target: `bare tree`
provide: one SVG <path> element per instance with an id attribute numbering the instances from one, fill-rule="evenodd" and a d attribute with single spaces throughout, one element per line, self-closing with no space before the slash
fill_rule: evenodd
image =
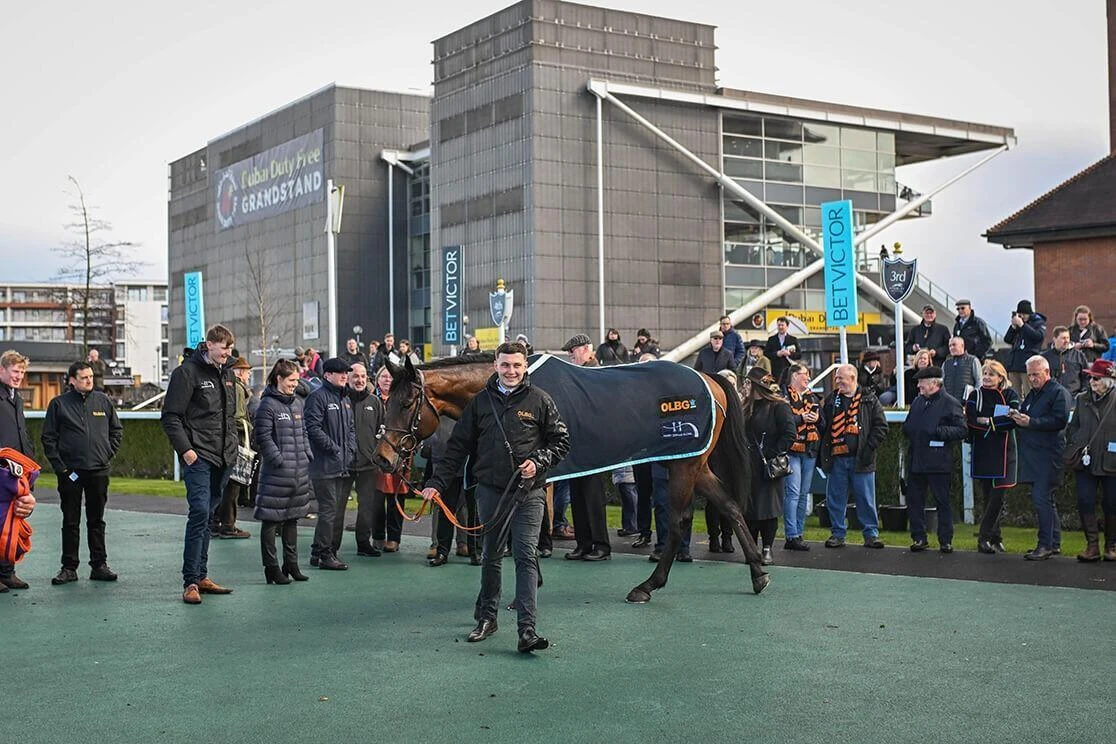
<path id="1" fill-rule="evenodd" d="M 279 321 L 282 316 L 281 307 L 274 295 L 274 276 L 270 267 L 265 266 L 263 252 L 259 250 L 253 254 L 246 240 L 244 246 L 245 270 L 243 277 L 245 288 L 253 318 L 258 324 L 260 346 L 264 376 L 269 372 L 268 346 L 271 338 L 280 336 L 285 330 L 285 325 L 281 329 Z"/>
<path id="2" fill-rule="evenodd" d="M 130 241 L 105 241 L 101 236 L 112 231 L 111 223 L 94 216 L 95 208 L 88 205 L 79 182 L 72 176 L 67 176 L 77 192 L 73 196 L 77 201 L 68 206 L 75 220 L 64 227 L 77 237 L 54 250 L 69 262 L 57 272 L 57 278 L 69 281 L 84 283 L 84 288 L 75 292 L 82 314 L 82 334 L 83 354 L 89 354 L 89 329 L 92 312 L 105 309 L 93 306 L 93 286 L 117 275 L 133 275 L 147 264 L 134 260 L 130 255 L 130 250 L 140 245 Z M 110 301 L 106 316 L 99 318 L 111 325 L 113 307 Z"/>

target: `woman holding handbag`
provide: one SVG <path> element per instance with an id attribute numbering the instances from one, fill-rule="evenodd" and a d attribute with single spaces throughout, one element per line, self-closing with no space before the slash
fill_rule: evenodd
<path id="1" fill-rule="evenodd" d="M 1116 394 L 1112 393 L 1116 385 L 1116 364 L 1106 360 L 1096 360 L 1082 373 L 1088 376 L 1090 386 L 1076 396 L 1074 411 L 1066 431 L 1068 443 L 1067 452 L 1073 453 L 1071 465 L 1075 470 L 1078 507 L 1087 543 L 1085 550 L 1077 555 L 1078 560 L 1084 562 L 1097 562 L 1102 556 L 1099 546 L 1099 526 L 1096 511 L 1097 494 L 1099 489 L 1104 517 L 1105 549 L 1102 558 L 1106 561 L 1116 561 L 1116 411 Z"/>
<path id="2" fill-rule="evenodd" d="M 1012 410 L 1019 411 L 1020 398 L 1012 386 L 1005 368 L 999 361 L 989 360 L 982 367 L 981 387 L 971 392 L 966 399 L 964 407 L 966 423 L 970 431 L 972 444 L 971 477 L 981 485 L 985 507 L 979 530 L 978 551 L 985 554 L 1004 552 L 1000 528 L 1004 497 L 1008 490 L 1017 484 L 1017 448 L 1014 422 L 1006 413 Z"/>
<path id="3" fill-rule="evenodd" d="M 267 584 L 289 584 L 291 579 L 304 582 L 308 578 L 299 571 L 297 547 L 297 520 L 308 515 L 310 495 L 309 463 L 312 457 L 303 422 L 303 401 L 295 392 L 299 382 L 299 368 L 296 362 L 280 359 L 273 367 L 267 379 L 267 385 L 255 416 L 254 429 L 257 448 L 261 463 L 254 516 L 262 522 L 261 537 L 261 552 Z M 276 555 L 275 538 L 277 531 L 281 536 L 283 551 L 283 563 L 280 569 Z"/>
<path id="4" fill-rule="evenodd" d="M 744 411 L 749 431 L 751 462 L 751 487 L 745 517 L 753 537 L 759 543 L 762 535 L 762 565 L 773 564 L 772 547 L 775 540 L 778 518 L 783 512 L 784 479 L 787 474 L 787 451 L 796 438 L 796 428 L 791 407 L 779 393 L 773 377 L 760 367 L 753 367 L 746 377 L 751 383 L 748 395 L 744 401 Z"/>

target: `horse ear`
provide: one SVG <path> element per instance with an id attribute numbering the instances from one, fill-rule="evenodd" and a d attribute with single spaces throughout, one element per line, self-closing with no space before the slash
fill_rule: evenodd
<path id="1" fill-rule="evenodd" d="M 418 378 L 409 354 L 404 357 L 404 363 L 403 368 L 406 374 L 406 378 L 412 381 Z"/>

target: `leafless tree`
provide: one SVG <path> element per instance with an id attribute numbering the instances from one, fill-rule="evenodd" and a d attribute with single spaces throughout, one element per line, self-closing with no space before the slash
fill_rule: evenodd
<path id="1" fill-rule="evenodd" d="M 105 313 L 97 318 L 112 327 L 112 314 L 114 309 L 110 300 L 106 313 L 104 307 L 93 305 L 94 286 L 118 275 L 133 275 L 146 265 L 131 257 L 130 252 L 140 244 L 129 241 L 108 241 L 101 238 L 113 230 L 110 223 L 95 216 L 96 209 L 87 204 L 82 188 L 76 178 L 68 176 L 75 190 L 69 209 L 74 221 L 64 227 L 76 237 L 54 250 L 68 262 L 57 273 L 58 279 L 84 284 L 84 288 L 75 291 L 75 302 L 80 305 L 82 316 L 81 340 L 83 345 L 83 354 L 88 354 L 90 320 L 94 312 Z"/>
<path id="2" fill-rule="evenodd" d="M 282 315 L 281 304 L 276 297 L 274 275 L 270 267 L 265 266 L 263 251 L 252 252 L 246 240 L 244 246 L 245 269 L 243 279 L 253 319 L 257 322 L 263 370 L 265 375 L 269 372 L 269 343 L 272 338 L 283 335 L 286 327 L 280 328 L 280 319 Z"/>

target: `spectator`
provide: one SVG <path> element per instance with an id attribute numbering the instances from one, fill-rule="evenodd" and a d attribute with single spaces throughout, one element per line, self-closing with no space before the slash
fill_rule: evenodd
<path id="1" fill-rule="evenodd" d="M 971 477 L 980 484 L 984 498 L 984 510 L 978 533 L 978 551 L 987 554 L 1005 551 L 1001 534 L 1001 518 L 1005 493 L 1017 483 L 1017 441 L 1014 421 L 1007 413 L 1020 407 L 1020 398 L 1012 387 L 1006 371 L 1000 362 L 988 359 L 982 367 L 981 386 L 966 398 L 965 409 L 966 422 L 972 433 Z"/>
<path id="2" fill-rule="evenodd" d="M 459 352 L 459 356 L 464 357 L 481 353 L 480 343 L 474 335 L 466 335 L 466 341 L 462 348 Z"/>
<path id="3" fill-rule="evenodd" d="M 945 326 L 936 322 L 936 309 L 931 305 L 927 304 L 922 307 L 922 322 L 911 329 L 908 333 L 905 340 L 905 354 L 913 355 L 924 349 L 929 350 L 932 362 L 939 362 L 947 356 L 947 343 L 951 335 L 949 329 Z"/>
<path id="4" fill-rule="evenodd" d="M 367 371 L 368 363 L 368 358 L 360 349 L 355 338 L 349 338 L 346 343 L 346 349 L 339 357 L 350 365 L 360 363 Z"/>
<path id="5" fill-rule="evenodd" d="M 532 345 L 531 345 L 527 336 L 521 333 L 522 334 L 517 334 L 515 341 L 524 345 L 524 346 L 527 351 L 528 356 L 534 354 L 534 350 Z"/>
<path id="6" fill-rule="evenodd" d="M 722 346 L 724 337 L 721 331 L 716 330 L 711 333 L 709 346 L 704 348 L 699 352 L 694 366 L 695 370 L 712 375 L 724 369 L 734 370 L 732 354 Z"/>
<path id="7" fill-rule="evenodd" d="M 619 537 L 636 536 L 640 535 L 637 523 L 637 510 L 638 494 L 636 488 L 635 477 L 632 468 L 630 467 L 619 468 L 612 471 L 612 481 L 620 497 L 621 505 L 621 527 L 616 531 Z"/>
<path id="8" fill-rule="evenodd" d="M 949 342 L 949 356 L 942 362 L 943 384 L 946 392 L 959 402 L 966 400 L 968 393 L 979 386 L 982 376 L 980 363 L 975 355 L 968 353 L 963 337 L 954 335 Z"/>
<path id="9" fill-rule="evenodd" d="M 8 350 L 0 354 L 0 447 L 12 448 L 29 457 L 34 455 L 33 445 L 27 431 L 22 398 L 18 390 L 24 378 L 29 359 L 15 350 Z M 15 574 L 15 564 L 0 560 L 0 594 L 12 589 L 26 589 L 30 585 Z M 31 493 L 16 499 L 13 507 L 15 516 L 22 519 L 30 516 L 35 506 L 35 498 Z"/>
<path id="10" fill-rule="evenodd" d="M 393 365 L 400 364 L 402 361 L 395 346 L 395 338 L 393 332 L 387 332 L 383 338 L 383 342 L 377 351 L 376 357 L 372 361 L 372 369 L 378 370 L 383 367 L 390 361 Z"/>
<path id="11" fill-rule="evenodd" d="M 870 349 L 863 352 L 861 360 L 861 365 L 858 371 L 858 385 L 873 392 L 884 406 L 894 404 L 896 398 L 895 393 L 891 390 L 882 370 L 882 364 L 878 352 Z"/>
<path id="12" fill-rule="evenodd" d="M 828 475 L 826 502 L 831 521 L 831 535 L 824 545 L 829 548 L 844 547 L 847 528 L 846 511 L 850 489 L 855 499 L 857 516 L 863 527 L 864 545 L 868 548 L 883 549 L 884 543 L 878 538 L 878 519 L 875 500 L 876 452 L 887 436 L 887 421 L 881 404 L 872 392 L 857 385 L 857 369 L 851 365 L 842 365 L 834 372 L 834 391 L 825 399 L 822 416 L 826 426 L 821 433 L 821 468 Z"/>
<path id="13" fill-rule="evenodd" d="M 76 362 L 70 366 L 68 374 L 70 390 L 54 398 L 48 405 L 41 436 L 44 451 L 56 474 L 62 514 L 62 565 L 52 584 L 59 585 L 76 581 L 78 576 L 82 499 L 84 494 L 91 571 L 90 580 L 115 581 L 118 576 L 107 566 L 104 513 L 107 500 L 111 462 L 123 440 L 123 429 L 112 403 L 105 394 L 93 389 L 93 371 L 89 362 Z"/>
<path id="14" fill-rule="evenodd" d="M 401 364 L 407 359 L 411 360 L 412 365 L 418 365 L 422 363 L 421 357 L 415 352 L 409 339 L 401 339 L 399 343 L 398 353 L 400 360 L 398 363 Z"/>
<path id="15" fill-rule="evenodd" d="M 791 408 L 780 394 L 774 379 L 760 368 L 753 368 L 747 376 L 751 383 L 749 395 L 744 402 L 750 440 L 751 468 L 751 486 L 744 517 L 758 546 L 762 535 L 762 565 L 770 565 L 774 562 L 772 552 L 776 534 L 778 517 L 783 514 L 784 477 L 769 479 L 764 461 L 776 456 L 787 454 L 796 437 L 796 428 Z"/>
<path id="16" fill-rule="evenodd" d="M 291 360 L 279 359 L 268 374 L 267 384 L 254 418 L 255 440 L 261 463 L 254 516 L 261 521 L 260 537 L 262 561 L 267 584 L 287 585 L 292 580 L 305 582 L 309 578 L 301 572 L 298 564 L 297 521 L 309 513 L 311 447 L 303 421 L 304 403 L 295 391 L 299 383 L 299 369 Z M 283 561 L 280 568 L 276 552 L 275 539 L 277 531 L 282 539 Z"/>
<path id="17" fill-rule="evenodd" d="M 652 354 L 657 359 L 660 355 L 659 342 L 652 337 L 649 331 L 645 328 L 642 328 L 637 331 L 637 343 L 631 350 L 629 355 L 631 359 L 638 361 L 642 361 L 641 357 L 645 354 Z"/>
<path id="18" fill-rule="evenodd" d="M 916 376 L 919 395 L 912 405 L 903 426 L 903 432 L 909 443 L 907 456 L 908 478 L 908 512 L 912 542 L 910 549 L 913 553 L 928 549 L 924 509 L 928 490 L 933 494 L 937 507 L 939 549 L 941 553 L 952 553 L 953 526 L 950 491 L 950 478 L 952 466 L 952 449 L 949 443 L 962 440 L 966 433 L 960 402 L 943 390 L 942 369 L 932 366 L 919 371 Z M 958 336 L 952 340 L 964 351 L 964 344 Z"/>
<path id="19" fill-rule="evenodd" d="M 1071 340 L 1071 330 L 1063 326 L 1057 326 L 1052 331 L 1053 340 L 1050 348 L 1041 354 L 1047 361 L 1051 371 L 1051 376 L 1063 386 L 1072 397 L 1082 390 L 1083 382 L 1083 372 L 1090 364 L 1086 354 L 1076 345 Z"/>
<path id="20" fill-rule="evenodd" d="M 314 536 L 311 548 L 310 565 L 325 570 L 346 570 L 348 566 L 339 560 L 333 546 L 336 519 L 343 521 L 349 493 L 344 490 L 355 455 L 356 443 L 352 402 L 347 392 L 347 385 L 351 366 L 337 357 L 328 360 L 323 364 L 324 380 L 322 386 L 307 397 L 305 404 L 305 427 L 312 455 L 309 471 L 318 510 Z"/>
<path id="21" fill-rule="evenodd" d="M 357 513 L 355 529 L 356 552 L 358 556 L 379 557 L 382 552 L 372 544 L 372 539 L 376 498 L 376 481 L 381 469 L 376 465 L 375 453 L 379 443 L 379 430 L 383 417 L 383 404 L 379 396 L 373 393 L 366 367 L 358 361 L 351 366 L 348 383 L 348 393 L 352 404 L 356 447 L 353 460 L 346 483 L 342 488 L 344 494 L 349 494 L 355 485 L 357 496 Z M 344 519 L 335 520 L 331 547 L 335 553 L 340 549 Z"/>
<path id="22" fill-rule="evenodd" d="M 1041 348 L 1046 332 L 1046 319 L 1044 315 L 1033 311 L 1030 300 L 1019 300 L 1016 311 L 1012 313 L 1010 326 L 1003 336 L 1010 349 L 1008 361 L 1006 366 L 1012 386 L 1024 397 L 1030 390 L 1030 383 L 1026 365 L 1030 358 L 1041 353 Z"/>
<path id="23" fill-rule="evenodd" d="M 919 371 L 932 366 L 932 358 L 929 349 L 921 349 L 911 358 L 909 367 L 904 372 L 904 396 L 906 405 L 910 407 L 918 393 L 917 380 L 916 376 Z"/>
<path id="24" fill-rule="evenodd" d="M 1109 347 L 1107 351 L 1102 356 L 1103 359 L 1116 363 L 1116 334 L 1108 338 Z"/>
<path id="25" fill-rule="evenodd" d="M 93 389 L 99 391 L 104 391 L 104 380 L 107 369 L 106 363 L 100 359 L 99 350 L 95 348 L 90 348 L 87 356 L 87 360 L 93 373 Z"/>
<path id="26" fill-rule="evenodd" d="M 577 548 L 563 556 L 569 560 L 603 561 L 611 559 L 611 546 L 607 528 L 604 484 L 600 473 L 567 480 L 570 485 L 570 502 Z M 561 349 L 569 354 L 571 363 L 580 366 L 598 366 L 589 337 L 584 334 L 576 334 Z"/>
<path id="27" fill-rule="evenodd" d="M 614 328 L 609 328 L 604 341 L 597 349 L 596 356 L 598 361 L 601 366 L 610 366 L 620 364 L 627 364 L 629 361 L 629 353 L 627 349 L 621 341 L 619 331 Z"/>
<path id="28" fill-rule="evenodd" d="M 658 462 L 650 462 L 652 483 L 652 497 L 656 535 L 656 542 L 648 558 L 650 562 L 656 563 L 660 561 L 668 540 L 671 516 L 669 478 L 669 469 Z M 684 516 L 680 526 L 681 534 L 680 544 L 675 556 L 676 561 L 686 563 L 693 562 L 691 551 L 692 531 L 692 510 L 689 518 Z"/>
<path id="29" fill-rule="evenodd" d="M 759 367 L 767 374 L 771 375 L 771 360 L 765 356 L 764 343 L 758 340 L 749 340 L 746 345 L 746 351 L 743 359 L 736 368 L 735 377 L 740 378 L 746 377 L 753 367 Z"/>
<path id="30" fill-rule="evenodd" d="M 1082 459 L 1082 467 L 1075 472 L 1078 509 L 1087 543 L 1085 550 L 1076 556 L 1080 562 L 1094 562 L 1103 557 L 1099 547 L 1099 528 L 1096 510 L 1098 490 L 1104 515 L 1105 545 L 1103 555 L 1104 561 L 1116 561 L 1116 445 L 1116 395 L 1112 392 L 1116 384 L 1116 365 L 1106 360 L 1095 360 L 1085 372 L 1089 380 L 1089 388 L 1076 396 L 1074 413 L 1067 427 L 1068 451 L 1073 452 L 1085 446 L 1088 460 Z"/>
<path id="31" fill-rule="evenodd" d="M 1069 418 L 1070 398 L 1064 387 L 1051 378 L 1049 365 L 1045 358 L 1035 355 L 1025 363 L 1031 389 L 1025 397 L 1019 411 L 1008 412 L 1018 429 L 1019 460 L 1021 465 L 1019 476 L 1021 482 L 1032 484 L 1032 500 L 1036 510 L 1038 522 L 1038 536 L 1036 548 L 1024 556 L 1027 560 L 1037 561 L 1052 558 L 1060 548 L 1060 526 L 1053 492 L 1062 479 L 1062 457 L 1065 445 L 1064 432 Z"/>
<path id="32" fill-rule="evenodd" d="M 1103 328 L 1095 322 L 1091 309 L 1085 305 L 1079 305 L 1074 312 L 1074 322 L 1070 330 L 1070 339 L 1073 346 L 1084 354 L 1087 364 L 1090 365 L 1109 350 L 1109 340 Z"/>
<path id="33" fill-rule="evenodd" d="M 803 539 L 808 503 L 820 442 L 820 431 L 825 428 L 821 413 L 821 401 L 809 387 L 810 373 L 806 365 L 795 363 L 789 368 L 788 381 L 785 394 L 790 406 L 796 430 L 795 438 L 789 449 L 790 473 L 784 480 L 784 550 L 808 551 L 809 547 Z"/>
<path id="34" fill-rule="evenodd" d="M 373 521 L 372 538 L 374 547 L 384 552 L 393 553 L 398 551 L 400 545 L 402 530 L 402 515 L 399 510 L 399 500 L 404 499 L 409 488 L 397 474 L 378 472 L 376 476 L 376 494 L 373 504 Z M 385 406 L 390 394 L 392 382 L 392 374 L 389 368 L 384 366 L 377 371 L 375 381 L 375 392 Z"/>
<path id="35" fill-rule="evenodd" d="M 249 386 L 251 382 L 252 368 L 248 361 L 241 357 L 237 357 L 231 367 L 234 376 L 235 412 L 234 416 L 237 440 L 239 445 L 249 446 L 252 441 L 252 424 L 247 412 L 248 403 L 252 396 Z M 242 497 L 242 491 L 249 487 L 228 478 L 224 488 L 222 501 L 210 524 L 211 536 L 225 539 L 250 538 L 250 533 L 237 527 L 237 506 Z"/>
<path id="36" fill-rule="evenodd" d="M 381 341 L 373 339 L 369 342 L 367 359 L 369 360 L 369 365 L 365 367 L 370 371 L 375 368 L 371 366 L 372 361 L 376 358 L 379 349 L 381 345 Z"/>
<path id="37" fill-rule="evenodd" d="M 775 380 L 782 379 L 785 370 L 794 361 L 800 359 L 799 344 L 798 339 L 789 333 L 789 318 L 781 316 L 776 319 L 776 333 L 768 338 L 765 347 L 765 354 L 771 363 L 771 374 Z"/>
<path id="38" fill-rule="evenodd" d="M 221 325 L 214 325 L 206 332 L 206 338 L 171 374 L 163 404 L 161 423 L 171 445 L 184 464 L 183 478 L 186 486 L 188 513 L 184 539 L 183 580 L 183 603 L 201 604 L 201 594 L 229 594 L 232 590 L 217 584 L 208 577 L 207 564 L 211 520 L 222 499 L 229 469 L 237 458 L 237 439 L 235 431 L 235 399 L 229 393 L 234 385 L 232 371 L 227 365 L 235 340 L 231 330 Z"/>
<path id="39" fill-rule="evenodd" d="M 971 354 L 979 360 L 984 359 L 992 345 L 991 335 L 984 320 L 976 316 L 973 312 L 970 300 L 960 298 L 956 303 L 957 314 L 953 329 L 953 337 L 959 337 L 963 339 L 966 353 Z"/>
<path id="40" fill-rule="evenodd" d="M 746 351 L 745 342 L 733 326 L 730 316 L 724 314 L 719 320 L 719 329 L 723 336 L 723 345 L 733 357 L 733 363 L 730 369 L 734 370 L 740 367 L 743 361 Z"/>
<path id="41" fill-rule="evenodd" d="M 307 369 L 310 375 L 319 378 L 323 376 L 323 366 L 324 362 L 318 350 L 308 346 L 306 349 L 306 363 Z"/>

